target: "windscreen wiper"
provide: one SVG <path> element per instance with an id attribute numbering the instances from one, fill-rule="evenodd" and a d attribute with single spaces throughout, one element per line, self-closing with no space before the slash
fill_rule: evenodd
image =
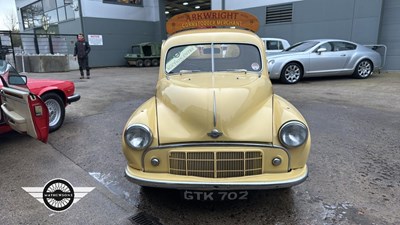
<path id="1" fill-rule="evenodd" d="M 245 69 L 229 69 L 226 71 L 235 72 L 242 73 L 242 72 L 246 74 L 247 74 L 248 71 Z"/>

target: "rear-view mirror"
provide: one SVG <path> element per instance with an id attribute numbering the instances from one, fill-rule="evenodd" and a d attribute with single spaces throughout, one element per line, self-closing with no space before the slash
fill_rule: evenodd
<path id="1" fill-rule="evenodd" d="M 8 84 L 11 85 L 26 85 L 27 81 L 27 77 L 23 75 L 11 75 L 11 73 L 8 77 Z"/>
<path id="2" fill-rule="evenodd" d="M 318 54 L 322 54 L 320 53 L 324 52 L 328 50 L 325 48 L 319 48 L 317 51 Z"/>
<path id="3" fill-rule="evenodd" d="M 211 54 L 211 50 L 213 49 L 210 48 L 204 48 L 203 53 L 204 54 Z M 216 54 L 220 54 L 220 48 L 214 48 L 213 50 L 214 52 L 212 53 Z"/>

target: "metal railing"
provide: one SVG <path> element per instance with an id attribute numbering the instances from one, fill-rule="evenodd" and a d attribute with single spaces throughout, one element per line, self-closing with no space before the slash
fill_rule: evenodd
<path id="1" fill-rule="evenodd" d="M 17 68 L 23 67 L 23 65 L 17 65 L 20 63 L 24 63 L 24 61 L 16 59 L 16 56 L 45 55 L 72 55 L 74 51 L 74 46 L 76 39 L 76 34 L 49 34 L 27 33 L 17 33 L 9 31 L 0 31 L 0 58 L 5 59 L 9 61 Z"/>

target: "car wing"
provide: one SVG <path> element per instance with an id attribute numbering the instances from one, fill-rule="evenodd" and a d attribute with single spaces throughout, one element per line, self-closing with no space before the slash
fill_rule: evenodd
<path id="1" fill-rule="evenodd" d="M 32 94 L 27 90 L 17 88 L 7 87 L 3 87 L 0 89 L 1 105 L 1 110 L 4 114 L 5 118 L 5 122 L 14 130 L 18 132 L 26 134 L 43 142 L 46 143 L 48 139 L 49 125 L 49 115 L 48 110 L 44 102 L 37 96 Z"/>

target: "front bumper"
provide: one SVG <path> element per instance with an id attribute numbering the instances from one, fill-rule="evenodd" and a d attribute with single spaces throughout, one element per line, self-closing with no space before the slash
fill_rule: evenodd
<path id="1" fill-rule="evenodd" d="M 306 165 L 302 168 L 296 169 L 286 173 L 272 173 L 249 176 L 226 178 L 209 178 L 190 176 L 184 176 L 165 173 L 150 173 L 137 170 L 127 166 L 125 173 L 126 178 L 132 182 L 142 186 L 162 188 L 192 190 L 259 190 L 272 189 L 285 188 L 297 185 L 305 181 L 308 175 L 308 169 Z"/>
<path id="2" fill-rule="evenodd" d="M 79 101 L 81 97 L 79 94 L 74 94 L 74 95 L 67 97 L 67 103 L 70 104 L 73 102 Z"/>

